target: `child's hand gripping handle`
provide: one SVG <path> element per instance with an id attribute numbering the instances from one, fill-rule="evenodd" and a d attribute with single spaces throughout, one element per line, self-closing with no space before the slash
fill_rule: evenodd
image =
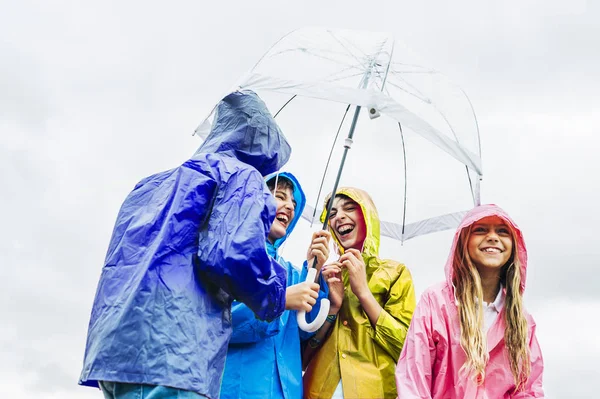
<path id="1" fill-rule="evenodd" d="M 306 318 L 306 311 L 297 311 L 297 319 L 298 325 L 303 331 L 310 332 L 315 332 L 322 326 L 326 319 L 329 312 L 330 306 L 330 301 L 326 298 L 322 298 L 320 303 L 320 307 L 319 312 L 317 316 L 311 323 L 307 323 Z M 314 282 L 316 275 L 317 271 L 315 267 L 311 267 L 308 271 L 305 281 Z"/>

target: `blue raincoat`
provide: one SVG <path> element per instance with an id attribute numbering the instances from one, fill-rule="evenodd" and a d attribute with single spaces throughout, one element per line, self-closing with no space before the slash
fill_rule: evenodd
<path id="1" fill-rule="evenodd" d="M 137 184 L 120 209 L 104 264 L 92 310 L 80 384 L 94 386 L 101 380 L 119 382 L 169 386 L 199 393 L 210 398 L 218 397 L 228 344 L 231 333 L 231 304 L 234 298 L 246 304 L 260 319 L 273 320 L 285 310 L 286 270 L 267 254 L 264 243 L 275 215 L 275 202 L 262 177 L 277 170 L 288 160 L 291 149 L 262 101 L 253 92 L 235 92 L 224 98 L 217 108 L 217 116 L 212 131 L 194 156 L 179 167 L 150 176 Z"/>
<path id="2" fill-rule="evenodd" d="M 246 305 L 235 301 L 232 310 L 233 332 L 228 351 L 221 391 L 221 399 L 302 399 L 302 372 L 300 340 L 309 338 L 312 334 L 299 330 L 296 317 L 296 311 L 286 311 L 277 319 L 269 323 L 256 319 Z M 283 172 L 278 175 L 287 177 L 294 185 L 294 198 L 296 202 L 295 214 L 284 236 L 272 244 L 267 240 L 267 247 L 270 255 L 277 259 L 280 264 L 287 266 L 288 275 L 287 286 L 300 283 L 307 277 L 306 261 L 301 273 L 276 253 L 278 249 L 292 231 L 297 221 L 301 216 L 305 203 L 305 197 L 295 177 L 289 173 Z M 322 291 L 313 310 L 308 316 L 309 320 L 318 313 L 320 300 L 328 295 Z M 321 278 L 321 287 L 326 290 L 326 282 Z"/>

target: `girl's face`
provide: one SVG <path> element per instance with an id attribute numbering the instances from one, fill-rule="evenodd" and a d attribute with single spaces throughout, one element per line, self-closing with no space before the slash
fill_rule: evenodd
<path id="1" fill-rule="evenodd" d="M 366 236 L 366 226 L 362 210 L 359 204 L 349 198 L 341 197 L 335 197 L 329 219 L 330 228 L 333 230 L 341 246 L 346 250 L 352 248 L 362 251 L 363 244 Z"/>
<path id="2" fill-rule="evenodd" d="M 280 184 L 273 194 L 275 196 L 277 209 L 276 210 L 276 216 L 270 229 L 268 239 L 272 244 L 278 239 L 284 237 L 287 231 L 289 225 L 293 219 L 295 214 L 295 209 L 296 203 L 294 199 L 292 189 L 288 187 L 283 188 Z"/>
<path id="3" fill-rule="evenodd" d="M 511 256 L 513 249 L 513 238 L 510 229 L 503 219 L 496 216 L 491 216 L 482 219 L 473 224 L 467 245 L 468 253 L 472 261 L 479 271 L 495 271 L 500 272 L 502 267 L 507 263 Z"/>

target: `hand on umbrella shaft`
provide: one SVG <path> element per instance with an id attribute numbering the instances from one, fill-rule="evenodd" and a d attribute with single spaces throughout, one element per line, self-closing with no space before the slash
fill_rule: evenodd
<path id="1" fill-rule="evenodd" d="M 290 286 L 286 290 L 286 309 L 289 310 L 304 310 L 302 311 L 310 312 L 318 297 L 319 289 L 319 285 L 313 282 L 304 282 Z"/>
<path id="2" fill-rule="evenodd" d="M 309 247 L 307 253 L 307 262 L 309 267 L 312 267 L 316 257 L 316 265 L 313 267 L 316 267 L 317 271 L 320 271 L 322 267 L 329 257 L 329 241 L 332 235 L 327 231 L 322 230 L 317 232 L 313 233 L 311 245 Z"/>

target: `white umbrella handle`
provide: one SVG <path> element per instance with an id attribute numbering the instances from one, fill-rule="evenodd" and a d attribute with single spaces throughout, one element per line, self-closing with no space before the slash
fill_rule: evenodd
<path id="1" fill-rule="evenodd" d="M 320 309 L 318 314 L 316 318 L 311 323 L 307 323 L 306 318 L 306 311 L 297 311 L 297 319 L 298 325 L 303 331 L 310 332 L 315 332 L 322 326 L 326 319 L 329 312 L 330 306 L 330 302 L 328 298 L 323 298 L 320 302 Z M 305 281 L 314 282 L 317 271 L 315 267 L 311 267 L 308 271 Z"/>

